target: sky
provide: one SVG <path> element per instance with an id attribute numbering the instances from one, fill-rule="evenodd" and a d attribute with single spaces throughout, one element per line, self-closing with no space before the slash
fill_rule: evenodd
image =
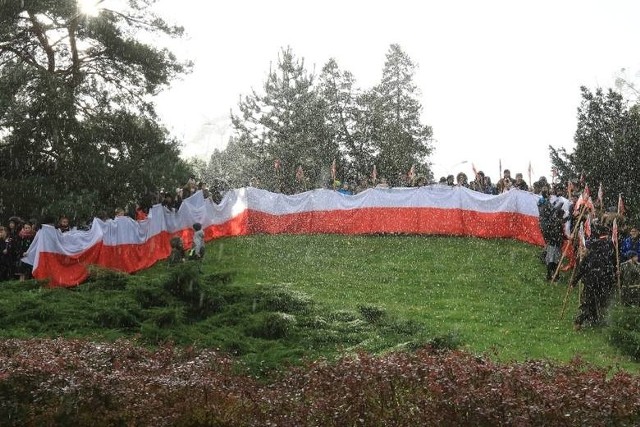
<path id="1" fill-rule="evenodd" d="M 321 2 L 273 0 L 268 2 L 243 0 L 226 1 L 160 0 L 156 9 L 171 22 L 186 27 L 186 38 L 172 46 L 180 57 L 193 60 L 194 70 L 157 97 L 158 112 L 170 131 L 182 141 L 184 158 L 197 157 L 207 161 L 214 149 L 224 149 L 231 133 L 229 113 L 238 106 L 239 97 L 261 90 L 271 63 L 275 64 L 280 50 L 289 46 L 297 57 L 303 58 L 308 70 L 318 73 L 330 58 L 335 58 L 340 68 L 354 74 L 358 88 L 369 89 L 380 82 L 386 54 L 391 44 L 397 43 L 418 66 L 413 80 L 421 91 L 422 121 L 433 128 L 432 167 L 435 177 L 462 172 L 472 175 L 472 165 L 497 181 L 500 166 L 525 175 L 531 163 L 534 181 L 541 176 L 550 177 L 549 145 L 573 150 L 581 85 L 590 88 L 615 88 L 615 78 L 623 68 L 628 79 L 640 81 L 640 24 L 640 0 L 562 0 L 510 1 L 504 0 L 390 1 L 328 0 Z"/>

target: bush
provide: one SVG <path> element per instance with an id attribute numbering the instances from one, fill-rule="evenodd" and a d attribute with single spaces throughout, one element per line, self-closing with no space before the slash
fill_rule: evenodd
<path id="1" fill-rule="evenodd" d="M 182 309 L 178 307 L 162 307 L 160 308 L 155 308 L 148 311 L 148 317 L 157 327 L 162 328 L 171 328 L 179 325 L 183 322 L 184 318 L 184 313 Z"/>
<path id="2" fill-rule="evenodd" d="M 271 312 L 267 313 L 262 313 L 256 316 L 256 322 L 248 328 L 249 335 L 257 338 L 276 339 L 286 337 L 291 331 L 296 324 L 295 317 L 287 313 L 275 312 Z"/>
<path id="3" fill-rule="evenodd" d="M 380 322 L 386 315 L 386 311 L 384 308 L 372 305 L 359 305 L 358 309 L 364 320 L 369 323 L 374 324 Z"/>
<path id="4" fill-rule="evenodd" d="M 144 285 L 134 288 L 134 298 L 139 303 L 142 308 L 161 307 L 169 304 L 169 297 L 166 291 L 162 287 Z"/>
<path id="5" fill-rule="evenodd" d="M 176 348 L 166 344 L 152 351 L 126 341 L 110 343 L 58 339 L 54 340 L 0 340 L 0 413 L 5 425 L 280 425 L 466 425 L 635 426 L 640 422 L 640 377 L 625 372 L 596 369 L 576 359 L 566 366 L 540 361 L 502 364 L 463 352 L 438 352 L 422 349 L 412 353 L 400 352 L 377 357 L 362 353 L 331 362 L 320 360 L 281 372 L 275 376 L 258 381 L 240 365 L 214 351 Z"/>
<path id="6" fill-rule="evenodd" d="M 122 290 L 126 288 L 129 279 L 129 275 L 125 273 L 116 270 L 110 269 L 96 265 L 92 264 L 88 265 L 89 276 L 86 282 L 80 288 L 81 291 L 89 291 L 98 289 L 105 290 Z"/>
<path id="7" fill-rule="evenodd" d="M 640 307 L 634 306 L 615 305 L 610 311 L 610 325 L 608 329 L 608 337 L 611 344 L 621 350 L 621 352 L 637 360 L 640 360 Z"/>
<path id="8" fill-rule="evenodd" d="M 172 269 L 163 286 L 165 290 L 175 297 L 183 301 L 191 303 L 195 301 L 199 301 L 201 297 L 201 289 L 199 281 L 199 276 L 198 267 L 188 262 L 187 264 L 179 266 L 179 268 Z"/>
<path id="9" fill-rule="evenodd" d="M 262 299 L 265 310 L 287 313 L 306 313 L 312 308 L 312 300 L 304 293 L 300 291 L 295 291 L 282 286 L 278 286 L 264 290 L 262 294 Z"/>
<path id="10" fill-rule="evenodd" d="M 450 332 L 445 334 L 437 336 L 428 341 L 428 345 L 435 350 L 455 350 L 459 348 L 462 344 L 460 337 L 455 332 Z"/>
<path id="11" fill-rule="evenodd" d="M 104 308 L 100 308 L 95 314 L 93 320 L 96 325 L 103 328 L 116 329 L 121 329 L 125 330 L 139 327 L 140 324 L 138 319 L 132 311 L 124 307 L 108 307 Z"/>

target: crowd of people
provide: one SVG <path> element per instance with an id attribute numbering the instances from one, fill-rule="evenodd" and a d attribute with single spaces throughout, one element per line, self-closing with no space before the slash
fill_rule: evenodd
<path id="1" fill-rule="evenodd" d="M 568 279 L 570 289 L 582 282 L 579 311 L 574 320 L 574 329 L 580 329 L 585 325 L 597 325 L 603 322 L 607 307 L 611 301 L 617 286 L 622 302 L 640 304 L 640 265 L 637 258 L 640 253 L 640 231 L 637 225 L 629 224 L 618 206 L 605 207 L 600 197 L 593 201 L 585 195 L 588 191 L 583 180 L 560 183 L 547 181 L 545 176 L 528 185 L 521 172 L 512 177 L 510 170 L 506 169 L 494 186 L 490 177 L 479 171 L 475 173 L 474 180 L 470 181 L 464 172 L 440 178 L 437 185 L 466 188 L 486 194 L 496 195 L 514 189 L 529 191 L 540 196 L 538 204 L 540 227 L 545 243 L 545 247 L 541 257 L 546 266 L 546 280 L 554 283 L 562 274 L 570 275 Z M 390 187 L 384 177 L 378 181 L 364 180 L 357 186 L 337 181 L 333 183 L 333 188 L 343 194 L 354 194 L 372 187 L 385 188 Z M 427 180 L 422 177 L 399 176 L 395 185 L 407 187 L 428 185 Z"/>
<path id="2" fill-rule="evenodd" d="M 616 207 L 604 208 L 601 198 L 586 201 L 584 183 L 579 180 L 561 184 L 548 182 L 544 176 L 529 186 L 523 178 L 523 174 L 517 172 L 513 178 L 509 170 L 504 170 L 503 175 L 494 186 L 490 177 L 479 171 L 471 182 L 464 173 L 442 177 L 436 185 L 465 187 L 478 192 L 495 195 L 514 189 L 529 191 L 540 196 L 538 204 L 540 227 L 545 243 L 542 259 L 546 266 L 546 279 L 550 282 L 557 281 L 562 274 L 570 274 L 569 285 L 573 286 L 581 281 L 583 285 L 580 310 L 575 320 L 575 326 L 578 330 L 585 324 L 597 324 L 602 321 L 608 304 L 620 279 L 639 288 L 637 294 L 640 299 L 640 265 L 637 258 L 640 253 L 640 232 L 637 226 L 626 223 L 624 215 Z M 40 224 L 34 220 L 25 220 L 13 215 L 6 226 L 0 226 L 0 280 L 24 280 L 31 278 L 31 266 L 21 261 L 32 243 Z M 128 215 L 137 221 L 146 219 L 151 205 L 161 203 L 167 212 L 176 212 L 184 199 L 201 190 L 205 197 L 218 204 L 222 199 L 223 189 L 216 186 L 211 190 L 202 182 L 198 182 L 192 175 L 185 185 L 173 191 L 162 191 L 144 198 L 127 209 L 118 207 L 114 209 L 113 217 Z M 188 259 L 202 259 L 204 252 L 204 234 L 200 224 L 194 224 L 194 249 L 186 255 L 181 239 L 175 238 L 170 240 L 171 252 L 168 263 L 173 264 Z M 346 195 L 352 195 L 372 187 L 389 188 L 389 184 L 385 177 L 378 179 L 364 179 L 357 185 L 332 179 L 328 187 Z M 46 218 L 40 223 L 53 225 L 63 233 L 73 229 L 69 216 L 61 215 L 57 220 Z M 429 185 L 425 177 L 398 176 L 395 185 L 405 187 Z M 99 212 L 97 217 L 104 220 L 111 219 L 105 212 Z M 90 223 L 75 226 L 86 229 Z"/>
<path id="3" fill-rule="evenodd" d="M 371 188 L 414 187 L 420 187 L 430 185 L 437 185 L 455 187 L 463 187 L 486 194 L 497 195 L 514 188 L 539 193 L 542 186 L 547 185 L 546 177 L 542 177 L 537 181 L 533 183 L 531 188 L 524 179 L 522 173 L 517 173 L 512 178 L 510 170 L 505 169 L 501 178 L 494 184 L 489 176 L 481 171 L 476 172 L 474 180 L 469 181 L 468 177 L 463 171 L 455 175 L 442 176 L 437 182 L 428 180 L 425 176 L 409 174 L 399 174 L 393 180 L 383 176 L 366 177 L 359 180 L 348 178 L 343 181 L 333 179 L 324 184 L 324 188 L 333 189 L 341 193 L 350 195 L 357 194 Z M 305 191 L 308 185 L 294 185 L 284 186 L 277 183 L 274 191 L 286 194 Z M 259 188 L 260 184 L 259 180 L 253 179 L 249 185 Z"/>
<path id="4" fill-rule="evenodd" d="M 32 278 L 32 266 L 21 261 L 26 254 L 34 239 L 37 231 L 44 225 L 54 226 L 63 233 L 76 229 L 90 229 L 93 218 L 73 224 L 71 218 L 65 213 L 56 218 L 48 215 L 38 219 L 34 218 L 26 220 L 19 216 L 11 216 L 6 226 L 0 226 L 0 281 L 17 280 L 23 281 Z M 155 204 L 162 204 L 167 212 L 176 212 L 184 199 L 202 189 L 204 196 L 219 204 L 222 198 L 221 189 L 215 186 L 211 189 L 203 182 L 197 182 L 195 176 L 190 176 L 185 185 L 173 191 L 162 191 L 144 196 L 140 200 L 125 207 L 115 207 L 111 216 L 105 211 L 96 212 L 96 217 L 104 221 L 123 216 L 128 216 L 138 221 L 146 219 L 150 208 Z M 202 237 L 198 251 L 192 258 L 201 258 L 204 254 L 204 237 Z M 196 230 L 197 237 L 201 234 Z"/>
<path id="5" fill-rule="evenodd" d="M 637 226 L 626 222 L 623 209 L 620 205 L 607 208 L 603 205 L 601 196 L 594 201 L 589 195 L 589 190 L 581 187 L 579 182 L 571 182 L 566 185 L 542 186 L 538 203 L 540 227 L 545 243 L 545 247 L 542 257 L 546 266 L 546 279 L 550 282 L 556 282 L 561 274 L 567 274 L 570 290 L 581 282 L 580 307 L 577 315 L 574 320 L 574 327 L 577 331 L 585 325 L 599 325 L 604 321 L 607 308 L 617 290 L 622 303 L 635 304 L 640 303 L 637 291 L 628 292 L 634 288 L 640 288 L 640 266 L 637 261 L 640 250 L 640 234 Z"/>

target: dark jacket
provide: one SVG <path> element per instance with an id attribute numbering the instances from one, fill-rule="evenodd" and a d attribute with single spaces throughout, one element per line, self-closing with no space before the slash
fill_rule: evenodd
<path id="1" fill-rule="evenodd" d="M 613 244 L 610 240 L 605 238 L 592 241 L 589 246 L 589 250 L 584 258 L 578 267 L 574 282 L 575 283 L 582 279 L 586 292 L 593 291 L 600 295 L 608 292 L 614 287 L 616 280 L 616 265 L 615 248 Z"/>
<path id="2" fill-rule="evenodd" d="M 562 210 L 556 208 L 552 206 L 548 199 L 541 199 L 539 206 L 539 219 L 541 232 L 547 245 L 561 247 L 563 240 L 563 223 L 564 223 Z"/>

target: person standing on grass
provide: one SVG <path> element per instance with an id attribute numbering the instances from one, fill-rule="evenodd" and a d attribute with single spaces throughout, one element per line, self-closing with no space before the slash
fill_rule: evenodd
<path id="1" fill-rule="evenodd" d="M 604 314 L 615 286 L 616 280 L 616 263 L 615 248 L 609 237 L 607 227 L 598 227 L 596 231 L 598 238 L 590 242 L 586 255 L 578 265 L 576 274 L 570 284 L 573 288 L 581 279 L 584 287 L 580 310 L 574 321 L 574 330 L 580 330 L 586 321 L 595 326 L 604 318 Z"/>
<path id="2" fill-rule="evenodd" d="M 31 265 L 21 261 L 21 259 L 27 255 L 27 252 L 33 241 L 36 233 L 33 229 L 33 224 L 27 221 L 23 226 L 19 233 L 19 238 L 17 242 L 19 257 L 16 262 L 16 274 L 21 282 L 22 281 L 32 278 L 32 267 Z"/>
<path id="3" fill-rule="evenodd" d="M 4 226 L 0 226 L 0 281 L 10 280 L 9 272 L 11 271 L 11 248 L 10 246 L 11 242 L 8 238 L 7 231 Z"/>
<path id="4" fill-rule="evenodd" d="M 538 203 L 540 228 L 545 242 L 545 256 L 544 260 L 547 268 L 546 281 L 552 280 L 560 260 L 560 250 L 563 240 L 563 214 L 562 210 L 554 208 L 551 204 L 545 192 Z"/>
<path id="5" fill-rule="evenodd" d="M 170 243 L 171 251 L 168 260 L 169 265 L 174 265 L 179 264 L 185 261 L 185 253 L 182 240 L 180 237 L 175 236 L 170 239 Z"/>
<path id="6" fill-rule="evenodd" d="M 204 232 L 200 223 L 194 223 L 193 226 L 194 231 L 193 242 L 193 250 L 192 255 L 194 259 L 202 259 L 204 255 L 205 251 L 204 238 Z"/>

